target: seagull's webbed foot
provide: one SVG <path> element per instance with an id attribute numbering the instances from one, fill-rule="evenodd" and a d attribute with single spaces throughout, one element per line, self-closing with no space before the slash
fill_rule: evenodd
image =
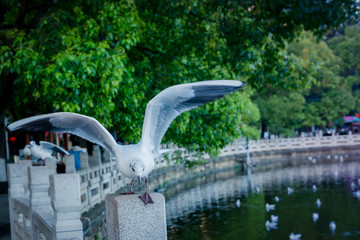
<path id="1" fill-rule="evenodd" d="M 154 203 L 151 197 L 148 192 L 146 192 L 138 197 L 146 204 L 150 203 Z"/>
<path id="2" fill-rule="evenodd" d="M 150 203 L 154 203 L 148 192 L 148 180 L 146 177 L 145 181 L 146 189 L 145 193 L 139 196 L 140 199 L 146 204 Z"/>
<path id="3" fill-rule="evenodd" d="M 122 195 L 134 194 L 136 193 L 132 191 L 134 180 L 133 178 L 131 184 L 129 191 L 124 193 L 119 193 Z"/>

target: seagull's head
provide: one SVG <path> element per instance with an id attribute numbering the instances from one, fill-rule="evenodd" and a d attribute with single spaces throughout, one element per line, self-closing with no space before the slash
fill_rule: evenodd
<path id="1" fill-rule="evenodd" d="M 36 145 L 36 142 L 34 141 L 30 141 L 29 145 L 30 143 L 30 146 L 32 146 Z"/>
<path id="2" fill-rule="evenodd" d="M 23 150 L 23 154 L 26 156 L 30 156 L 31 155 L 31 151 L 30 147 L 32 147 L 30 145 L 26 145 L 24 149 Z"/>
<path id="3" fill-rule="evenodd" d="M 138 178 L 140 184 L 141 180 L 141 176 L 142 177 L 145 170 L 145 166 L 143 162 L 142 161 L 137 159 L 137 160 L 132 161 L 129 166 L 132 173 L 134 175 Z"/>

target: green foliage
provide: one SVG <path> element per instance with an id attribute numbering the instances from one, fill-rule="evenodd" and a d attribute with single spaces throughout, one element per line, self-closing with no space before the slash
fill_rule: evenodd
<path id="1" fill-rule="evenodd" d="M 107 127 L 112 126 L 112 118 L 107 117 L 115 110 L 115 97 L 125 92 L 132 84 L 130 76 L 134 70 L 132 66 L 128 64 L 126 50 L 136 44 L 139 39 L 139 34 L 136 30 L 137 15 L 133 5 L 122 3 L 105 3 L 100 10 L 98 15 L 94 17 L 87 15 L 80 7 L 76 7 L 71 11 L 72 17 L 60 11 L 54 12 L 41 22 L 41 26 L 28 34 L 24 32 L 14 32 L 14 39 L 11 49 L 7 48 L 1 55 L 14 55 L 13 64 L 9 65 L 10 71 L 16 71 L 19 75 L 14 84 L 15 89 L 13 102 L 16 110 L 31 109 L 31 114 L 44 111 L 44 106 L 49 110 L 52 106 L 58 111 L 78 112 L 95 117 Z M 29 97 L 35 102 L 39 101 L 46 103 L 43 105 L 28 105 Z M 113 36 L 114 31 L 121 33 Z M 6 59 L 7 63 L 11 61 L 10 57 Z M 24 88 L 29 94 L 24 95 Z M 15 115 L 24 115 L 20 113 Z"/>
<path id="2" fill-rule="evenodd" d="M 322 62 L 312 57 L 300 57 L 296 53 L 285 51 L 286 42 L 291 41 L 305 29 L 315 31 L 318 37 L 331 27 L 335 27 L 355 15 L 356 7 L 355 1 L 308 2 L 298 1 L 221 1 L 215 2 L 182 0 L 178 1 L 130 0 L 112 1 L 98 0 L 54 1 L 32 0 L 19 2 L 7 0 L 0 4 L 5 13 L 0 26 L 0 71 L 4 84 L 0 84 L 0 113 L 6 110 L 16 119 L 36 114 L 58 111 L 68 111 L 81 113 L 94 117 L 111 130 L 116 130 L 125 142 L 135 142 L 140 139 L 142 123 L 147 102 L 163 89 L 175 84 L 213 79 L 238 79 L 246 81 L 255 89 L 264 89 L 270 86 L 277 88 L 296 89 L 309 86 L 315 79 Z M 257 105 L 251 102 L 252 89 L 248 86 L 243 92 L 233 94 L 221 100 L 184 114 L 173 123 L 164 140 L 186 147 L 193 151 L 204 151 L 214 156 L 219 149 L 244 134 L 249 138 L 258 138 L 257 123 L 259 116 Z M 286 101 L 303 101 L 298 95 L 294 93 L 286 96 Z M 295 125 L 299 121 L 291 120 Z"/>
<path id="3" fill-rule="evenodd" d="M 293 91 L 287 92 L 278 92 L 268 98 L 260 100 L 263 108 L 262 117 L 267 120 L 267 125 L 271 133 L 276 134 L 281 134 L 285 136 L 292 136 L 295 134 L 294 129 L 301 127 L 305 116 L 303 112 L 304 108 L 305 99 L 302 95 L 298 93 Z"/>
<path id="4" fill-rule="evenodd" d="M 357 74 L 348 76 L 346 72 L 356 73 L 347 69 L 356 69 L 356 65 L 360 63 L 352 53 L 357 51 L 357 44 L 353 44 L 355 37 L 360 37 L 360 32 L 358 27 L 350 27 L 345 29 L 345 36 L 340 36 L 332 38 L 329 42 L 329 46 L 323 41 L 318 41 L 311 33 L 307 32 L 302 33 L 297 40 L 291 43 L 287 46 L 287 50 L 301 60 L 305 67 L 312 70 L 315 81 L 311 87 L 297 91 L 292 90 L 284 92 L 282 90 L 270 88 L 262 94 L 258 94 L 255 98 L 260 110 L 262 118 L 262 122 L 269 127 L 271 133 L 290 136 L 295 134 L 294 130 L 305 126 L 314 126 L 325 127 L 335 122 L 342 123 L 341 119 L 344 115 L 353 114 L 359 111 L 359 92 L 360 80 Z M 343 46 L 348 46 L 345 51 Z M 352 60 L 352 66 L 348 65 Z M 328 47 L 334 48 L 334 51 Z M 347 32 L 350 36 L 346 36 Z"/>
<path id="5" fill-rule="evenodd" d="M 360 57 L 358 53 L 360 52 L 360 43 L 359 39 L 360 35 L 360 28 L 357 26 L 350 26 L 345 29 L 344 36 L 335 37 L 329 40 L 329 46 L 333 49 L 335 54 L 341 58 L 342 61 L 341 68 L 342 66 L 341 73 L 342 76 L 347 76 L 360 75 Z"/>

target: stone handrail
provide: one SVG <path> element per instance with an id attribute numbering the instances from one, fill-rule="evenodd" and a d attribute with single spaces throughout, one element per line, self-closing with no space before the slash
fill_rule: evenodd
<path id="1" fill-rule="evenodd" d="M 317 148 L 328 147 L 349 146 L 360 145 L 360 135 L 353 135 L 344 135 L 322 136 L 308 137 L 288 138 L 266 139 L 259 140 L 255 141 L 252 140 L 248 141 L 248 148 L 246 141 L 237 141 L 231 144 L 226 147 L 221 151 L 220 156 L 223 156 L 250 152 L 273 151 L 283 150 L 302 149 Z"/>
<path id="2" fill-rule="evenodd" d="M 80 189 L 79 176 L 76 174 L 57 174 L 49 176 L 47 167 L 31 166 L 31 161 L 25 161 L 19 164 L 8 164 L 7 169 L 9 184 L 9 205 L 11 232 L 11 239 L 83 239 L 82 228 L 82 224 L 80 220 Z"/>
<path id="3" fill-rule="evenodd" d="M 56 171 L 47 167 L 31 167 L 33 161 L 27 160 L 20 161 L 20 164 L 8 164 L 9 200 L 10 216 L 12 239 L 82 239 L 82 225 L 80 221 L 80 214 L 87 211 L 104 200 L 108 193 L 116 192 L 119 188 L 127 185 L 131 179 L 124 178 L 116 168 L 116 163 L 106 151 L 101 157 L 99 146 L 95 147 L 92 156 L 85 153 L 80 154 L 81 169 L 75 172 L 73 155 L 65 160 L 68 174 L 49 174 Z M 229 145 L 222 150 L 219 156 L 224 157 L 234 155 L 265 151 L 291 150 L 313 148 L 360 145 L 360 135 L 343 135 L 339 136 L 326 136 L 290 138 L 286 139 L 282 138 L 265 140 L 251 141 L 239 140 Z M 172 149 L 168 155 L 171 165 L 175 164 L 170 159 L 180 156 L 192 160 L 192 153 L 175 146 L 166 147 Z M 156 160 L 155 168 L 169 167 L 169 162 L 162 157 Z M 211 157 L 205 154 L 205 160 Z"/>
<path id="4" fill-rule="evenodd" d="M 102 159 L 106 161 L 101 161 L 100 150 L 98 146 L 94 146 L 93 155 L 89 155 L 85 152 L 80 154 L 81 166 L 80 170 L 71 169 L 70 166 L 74 166 L 74 159 L 73 155 L 71 161 L 66 163 L 67 167 L 67 172 L 79 174 L 80 182 L 81 213 L 88 211 L 97 204 L 105 200 L 105 196 L 109 193 L 116 192 L 119 188 L 124 187 L 130 182 L 130 179 L 124 177 L 117 169 L 115 161 L 111 160 L 109 153 L 105 151 Z M 289 150 L 293 149 L 310 148 L 360 145 L 360 135 L 335 135 L 333 136 L 299 137 L 297 138 L 280 138 L 252 141 L 238 140 L 224 148 L 218 156 L 223 157 L 234 155 L 265 151 Z M 167 161 L 164 156 L 156 160 L 155 168 L 160 168 L 167 167 L 174 164 L 171 160 L 179 155 L 184 158 L 192 159 L 192 153 L 182 148 L 178 148 L 174 145 L 166 146 L 161 147 L 172 149 L 166 157 L 171 161 Z M 209 159 L 209 155 L 205 154 L 202 158 Z M 55 170 L 50 171 L 54 172 Z"/>

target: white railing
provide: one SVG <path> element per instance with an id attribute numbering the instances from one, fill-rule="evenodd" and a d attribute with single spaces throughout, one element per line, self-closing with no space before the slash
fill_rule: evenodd
<path id="1" fill-rule="evenodd" d="M 11 239 L 17 239 L 83 239 L 82 228 L 82 224 L 80 220 L 80 186 L 78 174 L 57 174 L 49 176 L 47 166 L 41 166 L 32 167 L 32 161 L 23 160 L 18 164 L 8 164 L 7 167 L 9 183 L 9 189 L 8 193 L 11 231 Z"/>
<path id="2" fill-rule="evenodd" d="M 12 239 L 60 239 L 62 235 L 66 239 L 82 239 L 82 226 L 80 220 L 80 214 L 89 210 L 99 203 L 103 201 L 108 193 L 115 192 L 129 183 L 130 179 L 123 177 L 117 169 L 116 162 L 112 160 L 108 152 L 104 152 L 102 161 L 99 147 L 95 145 L 92 156 L 85 153 L 80 153 L 81 169 L 76 171 L 74 167 L 74 156 L 64 158 L 67 168 L 67 174 L 51 174 L 55 172 L 54 165 L 49 164 L 49 167 L 31 167 L 32 162 L 28 160 L 20 161 L 20 164 L 8 164 L 9 200 Z M 250 141 L 239 140 L 229 145 L 222 150 L 219 156 L 223 157 L 234 155 L 265 151 L 289 150 L 360 145 L 360 135 L 343 135 L 339 136 L 316 137 L 282 138 L 266 140 Z M 184 158 L 192 159 L 192 153 L 172 145 L 167 147 L 171 149 L 168 155 L 171 165 L 175 164 L 170 160 L 179 154 Z M 169 167 L 169 162 L 162 157 L 156 160 L 155 168 Z M 211 157 L 205 154 L 205 160 Z"/>
<path id="3" fill-rule="evenodd" d="M 103 158 L 106 161 L 101 161 L 101 156 L 99 146 L 94 146 L 93 154 L 89 155 L 85 152 L 80 154 L 81 169 L 76 171 L 67 168 L 74 166 L 74 157 L 71 156 L 63 161 L 71 161 L 66 163 L 67 172 L 77 172 L 80 176 L 81 213 L 86 212 L 97 204 L 105 200 L 105 196 L 111 192 L 115 192 L 130 183 L 130 179 L 123 177 L 121 173 L 117 170 L 116 163 L 105 150 Z M 224 148 L 218 156 L 225 157 L 231 155 L 245 154 L 249 152 L 272 151 L 292 149 L 326 147 L 360 145 L 360 135 L 342 135 L 340 136 L 314 137 L 284 138 L 280 138 L 268 140 L 249 141 L 247 146 L 247 142 L 243 140 L 238 140 Z M 183 148 L 178 148 L 174 145 L 162 146 L 162 148 L 170 148 L 171 150 L 167 157 L 171 161 L 167 161 L 164 156 L 156 160 L 155 168 L 163 168 L 175 164 L 171 160 L 180 155 L 183 158 L 192 159 L 192 153 Z M 206 154 L 203 159 L 209 159 L 210 156 Z"/>
<path id="4" fill-rule="evenodd" d="M 89 210 L 106 199 L 104 198 L 108 193 L 115 192 L 129 183 L 130 179 L 123 177 L 118 170 L 116 165 L 116 161 L 112 160 L 109 153 L 106 150 L 103 155 L 104 162 L 100 160 L 102 159 L 99 146 L 94 146 L 92 155 L 88 155 L 85 148 L 80 155 L 81 169 L 75 171 L 74 164 L 75 166 L 74 157 L 72 156 L 66 157 L 64 161 L 67 167 L 66 171 L 67 173 L 71 172 L 79 174 L 80 182 L 81 213 L 83 213 Z"/>
<path id="5" fill-rule="evenodd" d="M 274 151 L 282 150 L 303 149 L 319 148 L 328 147 L 352 146 L 356 145 L 360 145 L 360 135 L 353 135 L 344 135 L 322 136 L 310 137 L 288 138 L 266 139 L 259 140 L 255 141 L 252 140 L 247 142 L 245 141 L 236 141 L 224 148 L 221 152 L 219 156 L 225 156 L 229 155 L 240 154 L 249 152 Z"/>

